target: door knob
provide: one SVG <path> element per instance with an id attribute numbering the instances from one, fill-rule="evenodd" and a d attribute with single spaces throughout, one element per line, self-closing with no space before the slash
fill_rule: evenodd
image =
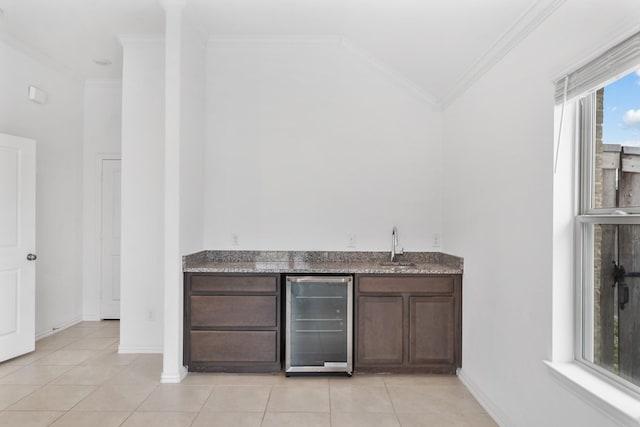
<path id="1" fill-rule="evenodd" d="M 35 254 L 30 254 L 32 253 L 28 254 L 26 258 L 28 259 L 26 260 L 33 261 L 37 259 L 37 255 Z"/>

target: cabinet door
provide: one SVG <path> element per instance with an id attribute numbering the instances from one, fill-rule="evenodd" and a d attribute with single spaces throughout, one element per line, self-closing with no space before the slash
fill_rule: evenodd
<path id="1" fill-rule="evenodd" d="M 374 365 L 385 364 L 392 364 L 397 365 L 403 363 L 403 298 L 399 296 L 388 297 L 376 296 L 359 296 L 358 301 L 358 331 L 357 362 L 361 364 L 370 364 Z"/>
<path id="2" fill-rule="evenodd" d="M 451 365 L 455 363 L 455 299 L 451 297 L 410 297 L 409 345 L 410 349 L 409 360 L 411 364 L 434 364 Z"/>

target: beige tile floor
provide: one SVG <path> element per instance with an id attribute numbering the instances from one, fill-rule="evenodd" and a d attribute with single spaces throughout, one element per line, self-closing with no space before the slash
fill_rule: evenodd
<path id="1" fill-rule="evenodd" d="M 150 427 L 261 426 L 294 427 L 353 426 L 373 427 L 380 426 L 464 426 L 483 427 L 496 425 L 455 376 L 355 375 L 351 378 L 304 377 L 288 378 L 282 375 L 191 374 L 180 384 L 160 384 L 161 355 L 117 354 L 119 325 L 117 321 L 81 323 L 38 341 L 35 352 L 0 364 L 0 427 L 73 426 L 88 427 L 135 426 Z"/>

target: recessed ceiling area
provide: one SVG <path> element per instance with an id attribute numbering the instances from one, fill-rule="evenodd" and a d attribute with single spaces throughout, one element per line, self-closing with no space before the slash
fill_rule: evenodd
<path id="1" fill-rule="evenodd" d="M 247 0 L 187 0 L 185 14 L 202 35 L 221 37 L 305 37 L 324 36 L 339 37 L 344 43 L 365 55 L 422 92 L 436 105 L 443 106 L 461 92 L 488 66 L 502 55 L 566 0 L 557 0 Z M 46 57 L 81 79 L 120 78 L 122 49 L 116 37 L 123 34 L 162 34 L 164 30 L 164 13 L 159 0 L 0 0 L 0 38 L 34 54 Z M 112 65 L 100 65 L 110 60 Z"/>

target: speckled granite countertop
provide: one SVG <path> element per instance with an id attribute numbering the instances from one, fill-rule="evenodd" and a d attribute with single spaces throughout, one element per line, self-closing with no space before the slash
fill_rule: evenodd
<path id="1" fill-rule="evenodd" d="M 390 263 L 390 252 L 350 252 L 308 251 L 203 251 L 183 257 L 183 272 L 248 273 L 355 273 L 396 274 L 463 274 L 463 258 L 437 252 L 408 252 L 398 257 L 399 263 Z"/>

